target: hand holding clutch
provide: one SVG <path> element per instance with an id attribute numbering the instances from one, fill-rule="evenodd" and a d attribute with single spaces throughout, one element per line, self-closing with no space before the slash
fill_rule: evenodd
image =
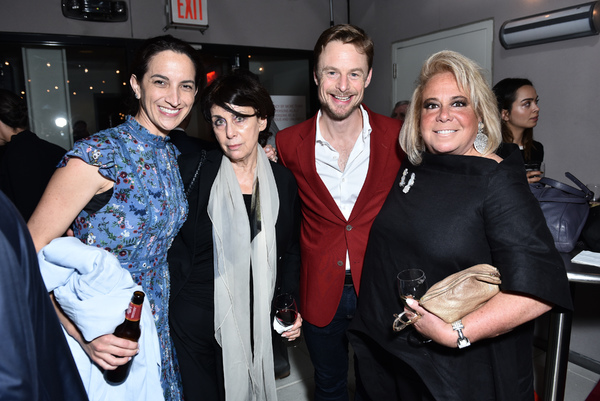
<path id="1" fill-rule="evenodd" d="M 491 298 L 499 292 L 500 274 L 496 268 L 487 264 L 479 264 L 453 274 L 433 285 L 419 301 L 420 305 L 446 322 L 451 323 L 461 319 L 468 314 L 482 306 Z"/>

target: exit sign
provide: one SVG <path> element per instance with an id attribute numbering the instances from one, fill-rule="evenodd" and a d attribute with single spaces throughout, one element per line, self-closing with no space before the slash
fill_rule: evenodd
<path id="1" fill-rule="evenodd" d="M 170 6 L 170 11 L 171 23 L 176 26 L 201 27 L 207 27 L 208 25 L 207 0 L 169 0 Z"/>

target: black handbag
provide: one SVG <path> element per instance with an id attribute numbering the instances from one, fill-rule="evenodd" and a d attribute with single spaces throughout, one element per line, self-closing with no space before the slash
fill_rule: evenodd
<path id="1" fill-rule="evenodd" d="M 589 213 L 589 206 L 588 202 L 592 199 L 593 193 L 580 181 L 570 173 L 568 172 L 564 174 L 581 189 L 577 189 L 571 186 L 549 178 L 542 178 L 538 183 L 530 184 L 530 189 L 539 202 L 549 228 L 554 240 L 556 248 L 561 252 L 569 252 L 573 250 L 585 224 Z"/>

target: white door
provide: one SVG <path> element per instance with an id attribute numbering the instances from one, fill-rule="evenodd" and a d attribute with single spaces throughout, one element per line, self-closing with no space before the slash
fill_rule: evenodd
<path id="1" fill-rule="evenodd" d="M 392 48 L 392 58 L 394 75 L 393 94 L 394 104 L 401 100 L 410 100 L 422 65 L 429 56 L 441 50 L 451 50 L 456 51 L 477 62 L 485 71 L 485 77 L 491 85 L 492 79 L 493 25 L 492 19 L 463 26 L 393 43 Z"/>

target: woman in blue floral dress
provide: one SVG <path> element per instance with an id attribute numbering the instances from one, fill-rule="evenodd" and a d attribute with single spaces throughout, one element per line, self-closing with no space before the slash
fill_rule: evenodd
<path id="1" fill-rule="evenodd" d="M 123 124 L 103 131 L 77 142 L 65 157 L 28 224 L 38 250 L 72 226 L 74 235 L 89 245 L 103 248 L 113 253 L 125 269 L 129 270 L 135 282 L 143 287 L 151 306 L 158 333 L 161 352 L 161 383 L 166 400 L 181 400 L 181 387 L 179 374 L 169 331 L 168 312 L 170 281 L 166 257 L 167 251 L 187 216 L 187 206 L 176 160 L 178 152 L 168 140 L 167 134 L 180 124 L 192 108 L 197 91 L 198 71 L 193 49 L 188 44 L 170 36 L 149 39 L 141 48 L 130 81 L 134 95 L 139 101 L 139 110 Z M 76 339 L 94 362 L 104 369 L 115 369 L 137 353 L 137 343 L 115 337 L 111 334 L 101 336 L 89 342 L 84 341 L 76 327 L 62 315 L 60 319 L 68 333 Z"/>

